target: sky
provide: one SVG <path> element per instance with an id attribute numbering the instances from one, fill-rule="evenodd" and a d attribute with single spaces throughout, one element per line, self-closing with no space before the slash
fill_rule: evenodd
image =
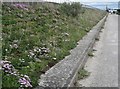
<path id="1" fill-rule="evenodd" d="M 120 1 L 120 0 L 47 0 L 45 1 L 56 2 L 66 2 L 64 1 L 68 2 L 70 1 L 73 2 L 116 2 Z"/>
<path id="2" fill-rule="evenodd" d="M 71 2 L 69 1 L 74 2 L 79 2 L 83 4 L 91 6 L 97 8 L 105 10 L 106 9 L 106 5 L 107 6 L 112 9 L 117 9 L 118 7 L 118 3 L 120 0 L 46 0 L 44 1 L 55 2 L 60 3 L 67 2 Z"/>

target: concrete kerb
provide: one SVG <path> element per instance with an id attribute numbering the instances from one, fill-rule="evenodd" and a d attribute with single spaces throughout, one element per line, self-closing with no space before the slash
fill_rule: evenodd
<path id="1" fill-rule="evenodd" d="M 95 42 L 95 38 L 99 35 L 100 31 L 104 24 L 106 20 L 107 16 L 105 16 L 97 25 L 93 27 L 93 28 L 83 39 L 78 42 L 78 46 L 72 50 L 71 49 L 71 53 L 70 55 L 66 57 L 62 60 L 47 71 L 46 72 L 44 75 L 41 75 L 41 80 L 40 78 L 38 84 L 40 85 L 36 88 L 34 89 L 60 89 L 66 87 L 65 89 L 69 89 L 70 87 L 74 87 L 74 84 L 77 80 L 77 76 L 78 72 L 85 64 L 87 60 L 88 56 L 88 54 L 92 49 Z"/>

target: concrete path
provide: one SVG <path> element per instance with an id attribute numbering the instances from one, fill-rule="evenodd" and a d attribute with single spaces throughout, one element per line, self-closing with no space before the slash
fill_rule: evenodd
<path id="1" fill-rule="evenodd" d="M 89 72 L 91 73 L 90 76 L 85 79 L 81 80 L 78 81 L 78 85 L 81 85 L 82 83 L 82 86 L 89 87 L 118 87 L 118 16 L 116 15 L 109 15 L 105 24 L 104 28 L 100 34 L 100 39 L 99 41 L 95 43 L 94 49 L 98 50 L 94 52 L 94 57 L 88 59 L 88 61 L 85 66 L 85 69 Z"/>

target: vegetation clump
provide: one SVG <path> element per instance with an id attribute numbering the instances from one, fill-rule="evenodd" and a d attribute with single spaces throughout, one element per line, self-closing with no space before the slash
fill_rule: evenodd
<path id="1" fill-rule="evenodd" d="M 90 74 L 90 72 L 89 72 L 83 68 L 78 72 L 78 79 L 83 79 L 89 76 Z"/>
<path id="2" fill-rule="evenodd" d="M 61 6 L 61 11 L 66 14 L 66 15 L 75 17 L 79 15 L 82 7 L 83 6 L 79 3 L 73 2 L 75 3 L 63 3 Z"/>

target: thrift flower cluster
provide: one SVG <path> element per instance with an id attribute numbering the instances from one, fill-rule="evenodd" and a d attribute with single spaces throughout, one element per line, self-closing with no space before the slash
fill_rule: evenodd
<path id="1" fill-rule="evenodd" d="M 0 69 L 4 71 L 4 72 L 15 76 L 19 78 L 18 82 L 19 82 L 21 86 L 19 87 L 31 87 L 33 86 L 29 83 L 31 82 L 30 78 L 26 75 L 20 74 L 14 67 L 11 63 L 12 62 L 6 61 L 1 60 L 0 62 L 0 66 L 1 68 Z"/>
<path id="2" fill-rule="evenodd" d="M 45 47 L 41 47 L 39 48 L 38 47 L 34 48 L 34 49 L 29 51 L 29 55 L 27 55 L 31 58 L 39 59 L 44 56 L 48 56 L 48 54 L 50 51 L 50 49 Z"/>
<path id="3" fill-rule="evenodd" d="M 17 3 L 19 4 L 14 4 L 12 5 L 18 8 L 20 8 L 24 10 L 28 10 L 28 5 L 24 4 L 23 4 Z"/>
<path id="4" fill-rule="evenodd" d="M 27 75 L 24 75 L 18 79 L 20 80 L 18 82 L 22 85 L 19 87 L 25 87 L 23 86 L 28 87 L 32 87 L 31 83 L 30 85 L 31 80 L 30 79 Z"/>
<path id="5" fill-rule="evenodd" d="M 15 69 L 9 61 L 0 61 L 0 64 L 2 68 L 1 69 L 5 72 L 16 76 L 17 74 L 17 73 Z"/>

